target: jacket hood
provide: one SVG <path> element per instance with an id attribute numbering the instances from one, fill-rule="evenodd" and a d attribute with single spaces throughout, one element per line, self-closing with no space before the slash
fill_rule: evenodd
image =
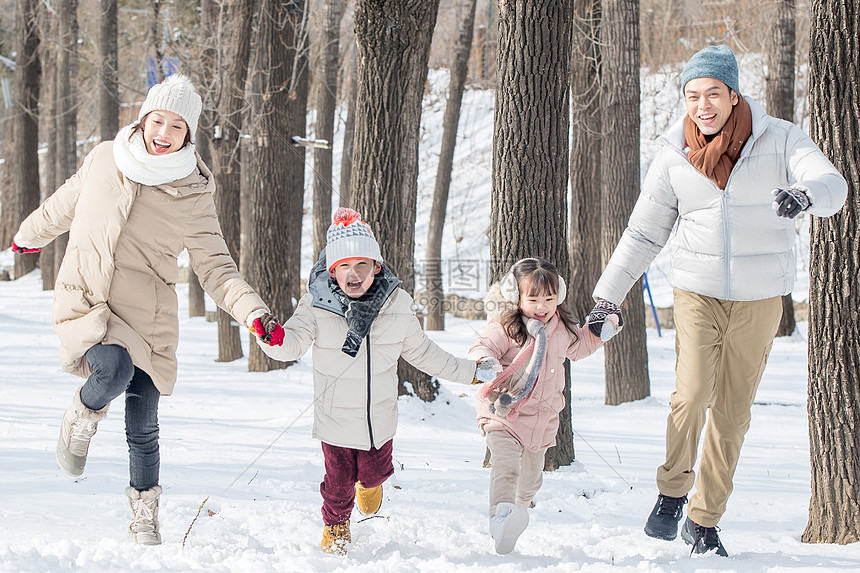
<path id="1" fill-rule="evenodd" d="M 320 253 L 318 260 L 312 268 L 308 281 L 308 291 L 312 296 L 312 306 L 333 312 L 340 315 L 345 315 L 340 304 L 334 296 L 329 281 L 330 276 L 326 264 L 326 251 L 324 247 Z M 386 281 L 385 290 L 386 305 L 391 294 L 403 283 L 396 276 L 385 264 L 381 263 L 382 269 L 376 279 Z"/>

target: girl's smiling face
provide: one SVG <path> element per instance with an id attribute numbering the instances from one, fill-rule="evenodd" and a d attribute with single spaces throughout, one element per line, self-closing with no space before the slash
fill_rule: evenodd
<path id="1" fill-rule="evenodd" d="M 523 315 L 529 318 L 534 318 L 545 324 L 555 315 L 558 304 L 558 293 L 551 294 L 543 293 L 544 294 L 529 293 L 520 295 L 519 307 Z"/>
<path id="2" fill-rule="evenodd" d="M 143 136 L 147 152 L 152 155 L 166 155 L 177 151 L 184 146 L 188 133 L 188 127 L 184 119 L 176 113 L 164 110 L 156 110 L 148 113 L 144 121 Z"/>

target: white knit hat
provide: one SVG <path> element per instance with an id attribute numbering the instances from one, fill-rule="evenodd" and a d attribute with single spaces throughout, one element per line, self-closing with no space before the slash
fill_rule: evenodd
<path id="1" fill-rule="evenodd" d="M 202 101 L 189 78 L 181 74 L 173 74 L 160 83 L 155 85 L 150 89 L 138 115 L 138 120 L 141 121 L 148 113 L 158 110 L 170 111 L 179 115 L 184 119 L 189 129 L 190 138 L 193 143 L 197 129 L 199 116 L 202 110 Z"/>
<path id="2" fill-rule="evenodd" d="M 329 270 L 343 260 L 357 258 L 365 258 L 372 259 L 379 263 L 383 262 L 379 246 L 369 225 L 361 220 L 361 215 L 352 209 L 341 207 L 335 213 L 333 217 L 333 223 L 327 231 L 326 260 L 326 265 Z"/>

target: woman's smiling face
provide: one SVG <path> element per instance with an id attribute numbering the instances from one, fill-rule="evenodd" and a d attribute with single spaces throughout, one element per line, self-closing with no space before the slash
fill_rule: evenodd
<path id="1" fill-rule="evenodd" d="M 149 113 L 144 120 L 143 135 L 147 152 L 152 155 L 165 155 L 179 150 L 184 146 L 188 131 L 188 127 L 184 119 L 176 113 L 164 110 L 156 110 Z"/>

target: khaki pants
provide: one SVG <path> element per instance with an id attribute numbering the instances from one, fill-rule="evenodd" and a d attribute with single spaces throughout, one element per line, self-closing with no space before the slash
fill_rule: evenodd
<path id="1" fill-rule="evenodd" d="M 674 497 L 686 496 L 695 482 L 696 492 L 690 499 L 687 515 L 695 522 L 706 527 L 715 527 L 723 514 L 732 489 L 732 482 L 745 434 L 749 428 L 751 407 L 781 318 L 781 297 L 755 301 L 725 301 L 674 289 L 674 315 L 676 327 L 676 389 L 671 396 L 666 435 L 666 463 L 657 469 L 657 486 L 662 494 Z M 698 478 L 694 471 L 699 440 L 708 408 L 710 412 L 704 438 Z"/>
<path id="2" fill-rule="evenodd" d="M 491 472 L 489 494 L 489 517 L 494 516 L 497 504 L 504 502 L 512 503 L 519 507 L 527 508 L 542 485 L 542 473 L 545 461 L 545 453 L 548 448 L 532 449 L 524 448 L 516 438 L 506 430 L 487 432 L 486 441 L 491 454 Z"/>

